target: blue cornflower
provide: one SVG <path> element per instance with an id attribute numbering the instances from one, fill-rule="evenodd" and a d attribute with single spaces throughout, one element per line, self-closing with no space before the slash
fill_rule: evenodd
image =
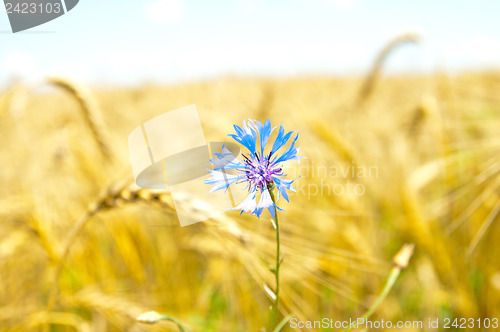
<path id="1" fill-rule="evenodd" d="M 214 153 L 215 158 L 211 159 L 214 169 L 209 171 L 212 176 L 204 182 L 214 186 L 210 192 L 222 189 L 227 189 L 232 183 L 245 183 L 249 195 L 237 206 L 231 210 L 241 210 L 241 213 L 248 212 L 259 217 L 266 207 L 274 218 L 275 216 L 274 207 L 281 210 L 273 201 L 269 192 L 269 188 L 277 188 L 277 200 L 282 196 L 289 202 L 287 190 L 296 191 L 292 184 L 296 179 L 288 180 L 283 173 L 282 163 L 291 160 L 299 160 L 304 157 L 296 156 L 300 149 L 294 146 L 299 136 L 297 132 L 289 147 L 280 153 L 277 152 L 285 146 L 292 136 L 293 131 L 285 133 L 283 125 L 280 126 L 277 136 L 270 149 L 266 149 L 271 133 L 277 128 L 272 128 L 269 118 L 264 124 L 255 120 L 243 120 L 243 127 L 233 125 L 236 133 L 228 135 L 247 149 L 249 153 L 242 153 L 243 160 L 239 161 L 223 144 L 221 153 Z M 236 170 L 236 174 L 229 174 L 225 170 Z"/>

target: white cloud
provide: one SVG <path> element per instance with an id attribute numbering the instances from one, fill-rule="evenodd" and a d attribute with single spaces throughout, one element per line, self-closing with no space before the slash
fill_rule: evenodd
<path id="1" fill-rule="evenodd" d="M 148 20 L 158 23 L 172 23 L 180 21 L 184 15 L 184 6 L 180 0 L 156 0 L 148 5 L 146 9 L 146 13 Z"/>
<path id="2" fill-rule="evenodd" d="M 25 77 L 32 75 L 38 68 L 38 63 L 36 59 L 29 55 L 25 53 L 19 52 L 8 53 L 4 60 L 3 66 L 6 71 L 10 74 L 14 76 L 18 76 Z"/>
<path id="3" fill-rule="evenodd" d="M 66 60 L 58 61 L 55 65 L 51 67 L 47 67 L 44 71 L 44 76 L 56 76 L 67 77 L 77 82 L 84 82 L 88 83 L 97 81 L 96 62 L 83 58 L 78 59 Z"/>
<path id="4" fill-rule="evenodd" d="M 329 0 L 332 5 L 339 8 L 347 9 L 351 9 L 357 7 L 358 3 L 358 1 L 356 0 Z"/>
<path id="5" fill-rule="evenodd" d="M 426 32 L 424 28 L 422 26 L 418 25 L 404 25 L 395 30 L 394 37 L 399 36 L 405 34 L 413 34 L 419 36 L 417 37 L 421 37 L 425 36 Z"/>
<path id="6" fill-rule="evenodd" d="M 500 64 L 500 40 L 484 35 L 477 35 L 466 38 L 443 49 L 446 60 L 452 64 L 465 63 L 468 67 L 472 66 L 475 67 L 498 67 Z"/>
<path id="7" fill-rule="evenodd" d="M 258 0 L 238 0 L 237 3 L 237 8 L 242 12 L 248 14 L 252 14 L 258 11 L 258 10 L 260 6 L 260 1 Z"/>

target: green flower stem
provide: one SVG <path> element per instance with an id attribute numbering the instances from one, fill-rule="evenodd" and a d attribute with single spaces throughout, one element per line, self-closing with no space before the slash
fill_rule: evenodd
<path id="1" fill-rule="evenodd" d="M 386 297 L 394 285 L 401 271 L 401 268 L 396 266 L 397 267 L 393 267 L 386 281 L 384 288 L 375 301 L 370 307 L 360 318 L 366 319 L 370 318 L 380 305 Z M 351 331 L 351 328 L 347 328 L 342 331 L 347 332 Z"/>
<path id="2" fill-rule="evenodd" d="M 274 332 L 280 332 L 286 324 L 292 317 L 293 319 L 293 315 L 289 315 L 285 317 L 282 320 L 276 327 L 273 331 Z"/>
<path id="3" fill-rule="evenodd" d="M 185 332 L 189 331 L 192 332 L 191 328 L 184 325 L 178 320 L 170 316 L 165 315 L 157 312 L 155 311 L 150 311 L 142 314 L 137 317 L 136 320 L 141 323 L 146 324 L 154 324 L 158 323 L 162 320 L 169 321 L 175 324 L 178 328 L 180 332 Z"/>
<path id="4" fill-rule="evenodd" d="M 414 250 L 414 244 L 405 244 L 398 252 L 393 258 L 393 267 L 386 281 L 384 288 L 375 301 L 371 306 L 361 317 L 363 319 L 367 319 L 372 316 L 379 306 L 387 296 L 391 290 L 398 278 L 402 270 L 408 267 L 409 262 L 413 254 Z M 347 332 L 351 331 L 351 327 L 343 330 L 343 332 Z"/>
<path id="5" fill-rule="evenodd" d="M 177 325 L 177 328 L 178 326 L 180 332 L 185 332 L 187 331 L 184 327 L 181 322 L 174 318 L 169 316 L 163 315 L 162 316 L 162 320 L 170 321 Z"/>
<path id="6" fill-rule="evenodd" d="M 280 287 L 279 280 L 279 272 L 280 266 L 282 262 L 280 254 L 280 234 L 278 214 L 278 210 L 276 206 L 276 201 L 275 196 L 273 191 L 274 189 L 274 183 L 268 183 L 267 186 L 269 192 L 272 200 L 274 204 L 275 216 L 274 221 L 275 219 L 276 239 L 276 265 L 273 271 L 275 275 L 275 281 L 276 285 L 275 294 L 275 300 L 272 308 L 270 326 L 270 331 L 274 330 L 277 320 L 278 316 L 279 294 Z"/>
<path id="7" fill-rule="evenodd" d="M 361 318 L 366 319 L 367 319 L 372 316 L 375 311 L 383 301 L 386 297 L 394 285 L 401 271 L 401 269 L 397 267 L 393 267 L 388 277 L 384 288 L 370 308 L 369 308 Z"/>

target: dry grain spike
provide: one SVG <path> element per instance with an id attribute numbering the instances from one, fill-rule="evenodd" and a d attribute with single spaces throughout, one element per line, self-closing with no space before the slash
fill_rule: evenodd
<path id="1" fill-rule="evenodd" d="M 276 93 L 275 88 L 272 83 L 268 82 L 262 87 L 262 96 L 256 111 L 257 117 L 259 119 L 265 120 L 265 119 L 269 118 L 269 114 L 270 114 L 273 108 L 275 101 L 275 95 Z"/>
<path id="2" fill-rule="evenodd" d="M 75 97 L 79 104 L 86 122 L 104 158 L 109 159 L 111 151 L 107 144 L 108 140 L 103 122 L 100 117 L 101 111 L 96 99 L 89 89 L 66 78 L 54 77 L 49 77 L 46 83 L 59 87 Z"/>
<path id="3" fill-rule="evenodd" d="M 346 140 L 342 138 L 340 134 L 336 131 L 334 127 L 325 125 L 323 121 L 317 120 L 310 120 L 310 126 L 319 137 L 325 142 L 331 146 L 334 150 L 344 161 L 351 162 L 355 164 L 358 162 L 359 158 L 356 157 L 356 152 L 353 146 L 350 145 Z"/>
<path id="4" fill-rule="evenodd" d="M 380 75 L 381 70 L 383 66 L 391 52 L 398 48 L 398 47 L 408 43 L 419 43 L 420 39 L 419 36 L 413 33 L 406 33 L 396 37 L 392 40 L 381 50 L 376 58 L 372 67 L 363 84 L 358 96 L 358 104 L 359 104 L 366 100 L 370 96 L 377 81 Z"/>
<path id="5" fill-rule="evenodd" d="M 10 115 L 15 117 L 19 116 L 26 107 L 29 91 L 30 87 L 25 85 L 15 84 L 9 88 L 9 89 L 0 99 L 1 100 L 0 115 L 1 116 L 5 113 L 9 113 Z"/>
<path id="6" fill-rule="evenodd" d="M 59 293 L 59 281 L 61 273 L 70 251 L 77 237 L 80 233 L 94 216 L 101 212 L 118 206 L 122 203 L 130 203 L 143 202 L 152 204 L 165 209 L 165 210 L 171 212 L 175 210 L 170 193 L 160 192 L 153 192 L 147 189 L 139 188 L 133 188 L 129 185 L 129 181 L 125 181 L 121 184 L 108 187 L 103 193 L 100 198 L 90 205 L 87 211 L 73 226 L 68 235 L 61 251 L 57 265 L 54 272 L 47 307 L 47 315 L 50 315 L 56 303 Z M 49 331 L 49 324 L 44 325 L 44 331 Z"/>

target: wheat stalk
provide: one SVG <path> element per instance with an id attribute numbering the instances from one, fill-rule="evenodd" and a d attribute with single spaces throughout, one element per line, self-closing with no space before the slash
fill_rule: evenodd
<path id="1" fill-rule="evenodd" d="M 367 76 L 360 90 L 358 97 L 358 104 L 363 103 L 370 96 L 373 91 L 374 87 L 377 82 L 380 75 L 381 70 L 389 55 L 400 46 L 410 43 L 418 43 L 420 39 L 418 35 L 411 33 L 405 33 L 393 39 L 380 51 L 375 60 L 370 71 Z"/>
<path id="2" fill-rule="evenodd" d="M 109 140 L 103 121 L 100 116 L 101 110 L 96 99 L 90 90 L 85 86 L 74 82 L 68 79 L 57 77 L 51 77 L 46 79 L 46 83 L 62 89 L 75 98 L 79 105 L 86 124 L 90 130 L 95 141 L 99 148 L 101 153 L 105 159 L 110 159 L 112 152 L 107 143 Z M 0 108 L 0 116 L 6 110 L 13 115 L 19 114 L 22 110 L 26 108 L 29 93 L 39 86 L 45 83 L 41 83 L 33 86 L 25 85 L 19 85 L 12 87 L 8 93 L 2 97 L 2 102 L 5 106 Z"/>
<path id="3" fill-rule="evenodd" d="M 275 96 L 276 92 L 274 87 L 271 83 L 267 83 L 267 84 L 263 86 L 261 98 L 258 106 L 256 112 L 257 118 L 262 119 L 267 119 L 273 108 L 275 101 L 276 97 Z"/>
<path id="4" fill-rule="evenodd" d="M 85 86 L 74 82 L 68 79 L 57 77 L 51 77 L 47 79 L 47 83 L 58 87 L 67 92 L 76 99 L 80 106 L 80 109 L 87 125 L 91 132 L 93 137 L 100 149 L 100 151 L 104 158 L 108 159 L 111 155 L 111 151 L 107 144 L 108 140 L 107 134 L 104 128 L 103 122 L 100 117 L 101 111 L 97 101 L 89 89 Z"/>
<path id="5" fill-rule="evenodd" d="M 88 308 L 94 310 L 99 313 L 108 318 L 120 327 L 127 327 L 134 324 L 137 316 L 141 313 L 147 310 L 138 305 L 123 298 L 105 294 L 93 287 L 88 287 L 76 293 L 74 296 L 64 297 L 61 299 L 65 306 L 71 307 Z"/>
<path id="6" fill-rule="evenodd" d="M 61 273 L 70 251 L 77 237 L 92 218 L 92 217 L 101 212 L 107 210 L 117 207 L 124 203 L 132 203 L 145 202 L 162 208 L 170 212 L 174 211 L 173 203 L 169 193 L 153 192 L 147 189 L 133 187 L 125 182 L 119 185 L 114 185 L 107 188 L 98 200 L 90 205 L 87 211 L 73 226 L 69 232 L 61 251 L 60 257 L 54 273 L 47 308 L 47 314 L 51 313 L 55 305 L 59 290 L 59 281 Z M 45 327 L 45 331 L 48 331 L 48 323 Z"/>

